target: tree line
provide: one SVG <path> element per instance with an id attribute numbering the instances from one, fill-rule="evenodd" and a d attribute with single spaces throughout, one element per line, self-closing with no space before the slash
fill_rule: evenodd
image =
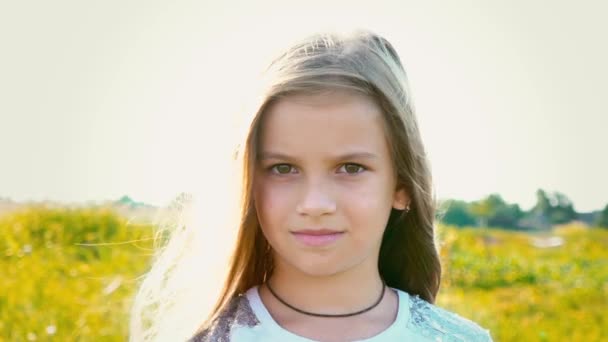
<path id="1" fill-rule="evenodd" d="M 601 210 L 588 213 L 580 213 L 575 210 L 572 202 L 565 194 L 558 192 L 547 192 L 539 188 L 536 193 L 536 204 L 528 211 L 522 210 L 518 204 L 507 203 L 499 194 L 492 194 L 478 201 L 468 202 L 460 200 L 448 200 L 441 203 L 438 216 L 439 220 L 446 224 L 458 226 L 498 227 L 508 229 L 528 230 L 547 229 L 554 225 L 563 224 L 574 221 L 581 221 L 591 226 L 608 228 L 608 204 Z"/>

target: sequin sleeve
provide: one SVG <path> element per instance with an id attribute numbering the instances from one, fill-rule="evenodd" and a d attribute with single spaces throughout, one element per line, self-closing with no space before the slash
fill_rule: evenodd
<path id="1" fill-rule="evenodd" d="M 410 296 L 410 319 L 408 323 L 408 329 L 416 334 L 424 337 L 432 341 L 454 341 L 481 342 L 492 341 L 489 330 L 484 329 L 477 324 L 456 314 L 429 303 L 417 296 Z"/>
<path id="2" fill-rule="evenodd" d="M 243 295 L 239 295 L 231 300 L 227 307 L 223 311 L 207 328 L 199 332 L 187 342 L 230 342 L 231 333 L 236 326 L 254 327 L 260 323 L 252 310 L 247 297 Z"/>

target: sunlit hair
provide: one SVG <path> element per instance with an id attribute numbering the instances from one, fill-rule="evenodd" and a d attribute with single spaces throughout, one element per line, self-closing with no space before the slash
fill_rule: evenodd
<path id="1" fill-rule="evenodd" d="M 237 153 L 242 166 L 239 185 L 239 218 L 235 223 L 236 229 L 229 237 L 232 244 L 223 283 L 211 276 L 222 271 L 202 275 L 214 290 L 208 290 L 206 302 L 197 303 L 203 296 L 182 300 L 183 305 L 190 305 L 189 315 L 200 314 L 197 329 L 204 329 L 228 304 L 231 299 L 252 287 L 261 284 L 272 275 L 273 262 L 268 243 L 261 230 L 254 205 L 252 193 L 260 141 L 260 127 L 264 113 L 268 107 L 285 96 L 323 94 L 336 90 L 353 92 L 373 99 L 382 110 L 384 126 L 398 186 L 406 191 L 411 199 L 409 212 L 392 209 L 382 240 L 378 265 L 380 274 L 389 286 L 405 291 L 433 303 L 440 285 L 441 269 L 434 232 L 436 201 L 432 186 L 430 169 L 417 124 L 406 75 L 400 59 L 392 45 L 384 38 L 370 31 L 359 30 L 348 33 L 326 33 L 313 35 L 293 45 L 272 62 L 267 71 L 262 95 L 248 122 L 248 129 L 244 136 L 243 150 Z M 151 271 L 142 284 L 132 310 L 131 340 L 151 340 L 163 335 L 163 328 L 156 325 L 169 326 L 171 316 L 162 310 L 169 311 L 168 296 L 175 296 L 178 288 L 161 287 L 160 282 L 171 284 L 170 271 L 185 275 L 187 271 L 179 271 L 182 263 L 186 262 L 171 254 L 178 253 L 189 240 L 187 236 L 188 227 L 175 231 L 167 244 L 168 248 L 157 255 Z M 188 259 L 193 265 L 204 264 L 203 260 Z M 197 272 L 197 267 L 191 266 L 193 272 Z M 200 268 L 201 273 L 209 270 Z M 211 295 L 215 301 L 210 303 Z"/>

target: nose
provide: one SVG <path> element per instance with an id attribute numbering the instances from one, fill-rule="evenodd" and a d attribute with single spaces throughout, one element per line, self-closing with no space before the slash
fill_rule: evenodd
<path id="1" fill-rule="evenodd" d="M 296 208 L 298 214 L 310 216 L 320 216 L 332 213 L 336 211 L 336 204 L 329 192 L 329 187 L 322 182 L 316 181 L 318 182 L 310 182 L 306 185 L 301 198 Z"/>

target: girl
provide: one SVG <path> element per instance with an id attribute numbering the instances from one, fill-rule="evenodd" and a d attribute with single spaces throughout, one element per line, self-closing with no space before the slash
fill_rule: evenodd
<path id="1" fill-rule="evenodd" d="M 189 336 L 189 341 L 368 341 L 492 341 L 489 332 L 471 321 L 433 305 L 440 285 L 441 271 L 434 235 L 435 201 L 432 194 L 430 170 L 412 106 L 405 72 L 396 51 L 386 39 L 369 31 L 357 31 L 350 34 L 318 34 L 296 44 L 274 61 L 268 70 L 269 80 L 246 134 L 243 155 L 241 217 L 226 277 L 215 304 Z M 162 339 L 161 329 L 153 324 L 169 326 L 170 315 L 156 316 L 147 330 L 140 324 L 144 310 L 143 298 L 153 293 L 144 282 L 134 305 L 131 340 Z M 148 278 L 159 277 L 155 271 L 169 266 L 159 257 Z"/>

